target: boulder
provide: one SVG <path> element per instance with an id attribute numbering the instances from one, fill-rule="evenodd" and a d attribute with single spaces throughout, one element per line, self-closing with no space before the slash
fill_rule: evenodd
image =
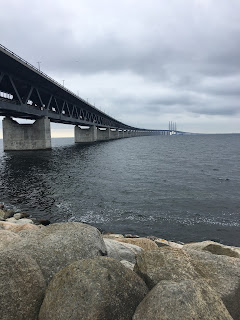
<path id="1" fill-rule="evenodd" d="M 0 249 L 4 249 L 8 247 L 10 245 L 15 242 L 17 242 L 21 240 L 20 236 L 10 231 L 6 230 L 0 230 Z"/>
<path id="2" fill-rule="evenodd" d="M 17 220 L 24 218 L 28 218 L 30 215 L 27 213 L 22 212 L 20 213 L 15 213 L 13 217 Z"/>
<path id="3" fill-rule="evenodd" d="M 202 242 L 198 242 L 185 244 L 183 248 L 187 250 L 188 249 L 198 250 L 203 251 L 207 251 L 217 255 L 225 255 L 231 257 L 240 258 L 240 249 L 239 247 L 235 247 L 223 245 L 219 243 L 212 241 L 204 241 Z"/>
<path id="4" fill-rule="evenodd" d="M 133 271 L 134 269 L 134 264 L 126 260 L 121 260 L 120 262 L 127 268 Z"/>
<path id="5" fill-rule="evenodd" d="M 21 253 L 14 250 L 0 250 L 0 268 L 1 272 L 0 283 L 0 320 L 14 320 L 19 319 L 36 320 L 43 300 L 46 287 L 44 278 L 40 269 L 36 261 L 29 256 L 21 252 Z"/>
<path id="6" fill-rule="evenodd" d="M 162 281 L 155 286 L 138 306 L 132 320 L 180 320 L 231 320 L 232 318 L 221 300 L 215 291 L 207 284 L 202 280 L 185 280 L 180 282 L 168 281 Z"/>
<path id="7" fill-rule="evenodd" d="M 140 236 L 131 234 L 124 234 L 124 238 L 140 238 Z"/>
<path id="8" fill-rule="evenodd" d="M 169 246 L 173 248 L 182 249 L 183 247 L 183 245 L 175 242 L 166 240 L 161 238 L 158 238 L 153 241 L 157 244 L 158 247 Z"/>
<path id="9" fill-rule="evenodd" d="M 0 210 L 0 220 L 5 220 L 5 211 L 1 209 Z"/>
<path id="10" fill-rule="evenodd" d="M 86 259 L 73 263 L 57 273 L 49 285 L 39 314 L 39 320 L 67 320 L 65 319 L 77 320 L 81 319 L 88 320 L 131 320 L 136 308 L 148 292 L 146 285 L 134 272 L 124 267 L 121 263 L 116 260 L 111 258 L 100 257 L 93 259 Z"/>
<path id="11" fill-rule="evenodd" d="M 16 224 L 11 230 L 11 231 L 16 233 L 24 230 L 37 230 L 41 227 L 30 223 L 26 223 L 24 224 L 19 224 L 21 225 Z"/>
<path id="12" fill-rule="evenodd" d="M 16 218 L 13 217 L 6 219 L 6 222 L 10 223 L 19 224 L 32 223 L 34 222 L 30 219 L 24 218 L 18 219 L 14 219 Z"/>
<path id="13" fill-rule="evenodd" d="M 5 214 L 5 219 L 7 219 L 13 217 L 13 216 L 15 213 L 15 211 L 11 209 L 9 210 L 5 210 L 4 208 Z"/>
<path id="14" fill-rule="evenodd" d="M 66 266 L 72 263 L 72 262 L 86 258 L 92 258 L 98 256 L 106 255 L 106 248 L 100 233 L 97 229 L 86 224 L 75 222 L 71 222 L 67 223 L 58 223 L 49 225 L 38 230 L 26 230 L 18 232 L 21 237 L 21 241 L 14 245 L 14 249 L 25 252 L 32 256 L 36 260 L 40 267 L 47 282 L 49 282 L 53 275 Z"/>
<path id="15" fill-rule="evenodd" d="M 30 219 L 26 218 L 22 218 L 18 220 L 17 219 L 15 223 L 18 224 L 24 224 L 28 223 L 33 224 L 33 221 Z"/>
<path id="16" fill-rule="evenodd" d="M 135 264 L 136 260 L 136 255 L 142 251 L 143 251 L 143 249 L 135 245 L 134 245 L 127 243 L 121 243 L 117 241 L 110 239 L 104 238 L 104 242 L 106 246 L 107 250 L 107 256 L 115 259 L 120 261 L 122 260 L 126 260 L 133 264 Z"/>
<path id="17" fill-rule="evenodd" d="M 10 230 L 16 226 L 16 224 L 5 221 L 0 221 L 0 229 L 5 230 Z"/>
<path id="18" fill-rule="evenodd" d="M 192 263 L 195 269 L 205 280 L 218 294 L 221 298 L 232 317 L 236 320 L 240 320 L 240 259 L 230 257 L 221 255 L 217 255 L 204 251 L 190 250 L 190 248 L 187 252 L 192 259 Z"/>
<path id="19" fill-rule="evenodd" d="M 132 244 L 136 245 L 144 249 L 145 250 L 151 250 L 156 249 L 158 248 L 157 244 L 153 241 L 149 239 L 145 238 L 117 238 L 116 240 L 120 242 Z"/>
<path id="20" fill-rule="evenodd" d="M 7 217 L 6 222 L 11 223 L 17 223 L 17 221 L 13 216 L 8 218 Z"/>
<path id="21" fill-rule="evenodd" d="M 31 229 L 36 229 L 32 222 L 32 220 L 28 219 L 15 220 L 14 218 L 11 218 L 6 221 L 0 221 L 0 229 L 12 231 L 16 232 L 14 231 L 18 229 L 20 230 L 22 228 L 16 228 L 20 226 L 28 225 L 32 224 L 33 228 Z M 25 229 L 30 229 L 30 227 L 25 227 Z M 13 222 L 8 222 L 11 221 Z"/>
<path id="22" fill-rule="evenodd" d="M 121 234 L 105 233 L 107 234 L 103 234 L 103 238 L 115 239 L 118 238 L 123 238 L 125 237 Z"/>
<path id="23" fill-rule="evenodd" d="M 157 283 L 163 280 L 168 280 L 179 281 L 191 279 L 193 280 L 200 277 L 198 273 L 195 270 L 187 253 L 180 249 L 174 249 L 170 247 L 163 247 L 156 250 L 148 251 L 144 251 L 137 256 L 134 271 L 141 276 L 151 290 Z"/>

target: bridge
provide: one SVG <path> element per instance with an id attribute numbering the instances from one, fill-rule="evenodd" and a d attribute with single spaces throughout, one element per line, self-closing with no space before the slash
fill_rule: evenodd
<path id="1" fill-rule="evenodd" d="M 46 149 L 51 148 L 51 141 L 50 122 L 69 124 L 75 125 L 75 143 L 84 143 L 137 136 L 158 134 L 163 135 L 180 134 L 180 131 L 166 130 L 151 130 L 133 127 L 123 123 L 115 119 L 98 109 L 87 101 L 81 98 L 32 65 L 15 54 L 0 44 L 0 116 L 6 116 L 3 120 L 3 140 L 4 150 L 23 150 Z M 36 120 L 33 124 L 20 124 L 11 118 L 19 118 Z"/>

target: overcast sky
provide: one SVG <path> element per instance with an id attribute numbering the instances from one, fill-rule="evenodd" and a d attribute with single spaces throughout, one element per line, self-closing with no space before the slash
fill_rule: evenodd
<path id="1" fill-rule="evenodd" d="M 154 129 L 167 129 L 169 121 L 177 122 L 178 129 L 184 131 L 210 133 L 240 132 L 240 0 L 123 0 L 119 1 L 107 0 L 20 0 L 0 1 L 0 43 L 37 67 L 38 60 L 43 71 L 61 83 L 65 79 L 65 86 L 107 113 L 129 125 Z M 73 134 L 73 127 L 53 125 L 53 134 L 63 135 Z"/>

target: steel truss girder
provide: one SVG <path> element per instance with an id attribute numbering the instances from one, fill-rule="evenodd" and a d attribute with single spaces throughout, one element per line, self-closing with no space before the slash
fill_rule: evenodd
<path id="1" fill-rule="evenodd" d="M 35 87 L 31 85 L 24 100 L 20 96 L 19 90 L 12 76 L 1 72 L 0 75 L 0 84 L 4 76 L 6 76 L 10 82 L 12 86 L 12 88 L 9 87 L 8 93 L 10 93 L 14 96 L 16 96 L 18 104 L 22 106 L 27 106 L 28 109 L 24 108 L 21 108 L 21 113 L 19 108 L 13 108 L 7 105 L 14 104 L 9 98 L 9 101 L 4 100 L 4 105 L 7 106 L 8 107 L 0 109 L 6 110 L 7 116 L 11 113 L 14 115 L 19 114 L 22 118 L 25 113 L 27 118 L 35 118 L 46 115 L 53 121 L 57 120 L 58 116 L 53 116 L 53 113 L 62 117 L 63 118 L 68 117 L 70 124 L 74 118 L 74 124 L 76 121 L 78 122 L 90 124 L 102 124 L 102 122 L 98 120 L 99 116 L 93 113 L 78 107 L 77 105 L 74 105 L 65 100 L 63 100 L 59 97 L 55 95 L 49 94 L 49 99 L 47 103 L 48 104 L 44 104 L 39 88 Z M 40 103 L 38 106 L 41 111 L 41 114 L 31 107 L 28 103 L 29 99 L 31 101 L 34 89 Z M 66 105 L 67 113 L 66 116 L 62 113 Z M 33 105 L 36 104 L 37 101 L 33 101 Z M 5 113 L 0 110 L 1 115 Z M 1 83 L 0 86 L 0 91 L 2 91 L 1 88 Z M 13 109 L 16 109 L 14 113 Z M 60 105 L 61 100 L 62 104 Z M 53 107 L 55 111 L 52 109 Z M 54 102 L 54 108 L 53 104 Z"/>
<path id="2" fill-rule="evenodd" d="M 73 104 L 71 101 L 66 100 L 54 93 L 46 91 L 46 88 L 39 87 L 30 83 L 23 79 L 19 79 L 12 75 L 5 72 L 0 72 L 0 91 L 5 92 L 1 90 L 1 84 L 3 83 L 3 79 L 6 78 L 11 84 L 7 93 L 15 97 L 17 99 L 0 99 L 0 115 L 11 116 L 32 119 L 36 119 L 43 116 L 47 116 L 52 122 L 58 122 L 81 125 L 99 125 L 105 127 L 128 129 L 138 129 L 126 125 L 116 120 L 112 119 L 111 120 L 97 109 L 92 111 L 86 103 L 86 108 L 84 108 L 83 103 L 79 101 L 82 105 Z M 21 97 L 20 91 L 23 91 L 23 87 L 26 92 L 25 96 Z M 32 101 L 32 104 L 29 104 L 28 101 Z M 27 92 L 25 88 L 29 88 Z"/>

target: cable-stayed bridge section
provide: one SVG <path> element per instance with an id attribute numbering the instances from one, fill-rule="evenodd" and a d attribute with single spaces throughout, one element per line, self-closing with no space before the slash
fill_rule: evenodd
<path id="1" fill-rule="evenodd" d="M 86 143 L 97 141 L 144 135 L 162 134 L 166 135 L 170 134 L 170 130 L 150 130 L 133 127 L 119 121 L 106 114 L 72 92 L 3 46 L 0 45 L 0 115 L 5 117 L 3 121 L 3 136 L 4 150 L 43 149 L 51 148 L 51 143 L 50 122 L 69 124 L 75 125 L 75 142 Z M 11 118 L 19 118 L 36 120 L 33 124 L 20 124 Z"/>

